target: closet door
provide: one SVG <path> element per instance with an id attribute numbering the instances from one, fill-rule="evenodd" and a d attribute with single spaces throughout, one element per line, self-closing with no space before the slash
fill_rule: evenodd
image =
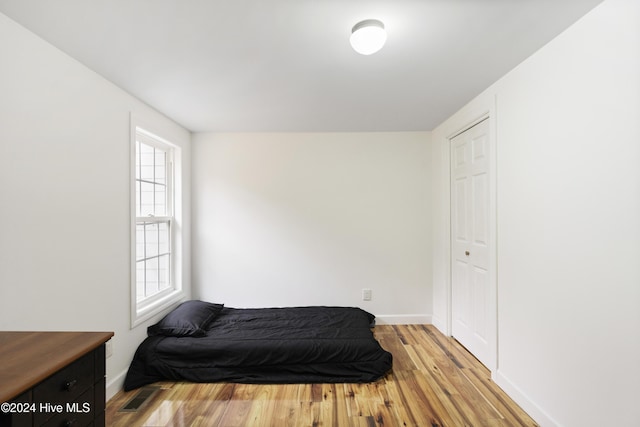
<path id="1" fill-rule="evenodd" d="M 489 361 L 488 316 L 490 305 L 489 266 L 489 130 L 489 120 L 484 120 L 451 140 L 451 261 L 452 335 L 482 362 L 487 366 Z"/>

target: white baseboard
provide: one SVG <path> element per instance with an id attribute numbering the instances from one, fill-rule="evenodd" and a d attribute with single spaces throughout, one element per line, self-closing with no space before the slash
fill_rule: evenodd
<path id="1" fill-rule="evenodd" d="M 447 327 L 446 322 L 442 319 L 438 317 L 434 316 L 432 316 L 432 324 L 442 333 L 446 336 L 448 336 Z"/>
<path id="2" fill-rule="evenodd" d="M 106 400 L 109 401 L 115 394 L 123 389 L 125 378 L 128 370 L 125 370 L 111 379 L 108 378 L 106 386 Z"/>
<path id="3" fill-rule="evenodd" d="M 376 315 L 376 325 L 413 324 L 431 324 L 431 315 L 419 314 L 411 314 L 407 315 Z"/>
<path id="4" fill-rule="evenodd" d="M 492 375 L 492 380 L 514 401 L 537 422 L 540 427 L 562 427 L 562 425 L 555 420 L 533 401 L 518 387 L 503 374 L 499 370 Z"/>

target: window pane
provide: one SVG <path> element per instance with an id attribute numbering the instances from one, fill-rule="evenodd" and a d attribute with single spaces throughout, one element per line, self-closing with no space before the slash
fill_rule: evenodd
<path id="1" fill-rule="evenodd" d="M 149 145 L 142 143 L 138 143 L 136 175 L 139 184 L 136 188 L 136 196 L 137 216 L 168 216 L 166 180 L 167 172 L 167 152 Z"/>
<path id="2" fill-rule="evenodd" d="M 149 165 L 143 164 L 140 167 L 140 179 L 148 181 L 154 181 L 154 168 L 153 164 Z"/>
<path id="3" fill-rule="evenodd" d="M 146 258 L 158 256 L 158 224 L 149 223 L 145 225 L 145 250 Z"/>
<path id="4" fill-rule="evenodd" d="M 137 258 L 138 260 L 152 257 L 164 254 L 168 254 L 170 251 L 170 223 L 168 222 L 153 223 L 147 222 L 137 224 L 136 229 L 136 240 Z"/>
<path id="5" fill-rule="evenodd" d="M 144 216 L 155 215 L 154 206 L 155 208 L 154 199 L 155 196 L 154 191 L 154 184 L 149 183 L 145 182 L 140 182 L 140 216 Z"/>
<path id="6" fill-rule="evenodd" d="M 146 274 L 145 293 L 146 297 L 156 294 L 159 290 L 158 285 L 158 258 L 151 258 L 146 261 L 145 276 Z"/>
<path id="7" fill-rule="evenodd" d="M 170 221 L 165 222 L 141 222 L 136 225 L 136 258 L 137 262 L 136 271 L 136 283 L 137 287 L 136 291 L 138 299 L 143 299 L 151 296 L 163 290 L 171 287 L 170 272 L 171 253 L 170 246 Z"/>
<path id="8" fill-rule="evenodd" d="M 165 184 L 166 182 L 166 167 L 165 169 L 166 161 L 166 153 L 160 150 L 156 150 L 154 168 L 154 181 L 158 183 Z"/>
<path id="9" fill-rule="evenodd" d="M 144 247 L 145 239 L 145 235 L 144 224 L 136 224 L 136 261 L 144 260 L 145 256 L 145 245 Z M 140 268 L 140 264 L 138 264 L 138 268 Z M 140 279 L 138 276 L 138 282 Z M 144 268 L 144 266 L 141 267 Z"/>
<path id="10" fill-rule="evenodd" d="M 159 223 L 158 226 L 159 230 L 158 231 L 158 252 L 161 254 L 168 254 L 170 251 L 170 227 L 169 223 Z"/>
<path id="11" fill-rule="evenodd" d="M 155 147 L 142 143 L 140 143 L 140 149 L 139 153 L 140 165 L 154 165 L 154 159 Z"/>
<path id="12" fill-rule="evenodd" d="M 170 259 L 169 255 L 164 255 L 159 257 L 158 268 L 158 278 L 159 290 L 163 290 L 170 287 L 170 265 L 169 263 Z"/>
<path id="13" fill-rule="evenodd" d="M 139 179 L 153 181 L 154 175 L 154 156 L 155 148 L 145 144 L 140 143 L 139 162 L 139 168 L 140 170 Z"/>
<path id="14" fill-rule="evenodd" d="M 156 216 L 167 216 L 166 200 L 165 185 L 154 185 L 154 203 L 153 214 Z"/>
<path id="15" fill-rule="evenodd" d="M 145 296 L 145 261 L 140 261 L 136 263 L 136 296 L 138 301 L 142 300 Z"/>

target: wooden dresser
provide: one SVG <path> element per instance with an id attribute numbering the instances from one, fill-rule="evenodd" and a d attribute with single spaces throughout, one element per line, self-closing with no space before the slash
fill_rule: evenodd
<path id="1" fill-rule="evenodd" d="M 97 427 L 105 425 L 105 344 L 114 334 L 110 332 L 0 332 L 0 427 L 45 426 L 62 426 L 69 427 L 92 426 Z"/>

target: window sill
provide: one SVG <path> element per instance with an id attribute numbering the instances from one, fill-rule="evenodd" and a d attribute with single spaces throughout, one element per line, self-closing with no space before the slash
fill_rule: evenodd
<path id="1" fill-rule="evenodd" d="M 168 312 L 168 309 L 173 307 L 186 298 L 186 294 L 181 290 L 176 290 L 163 297 L 141 308 L 137 306 L 132 307 L 131 320 L 131 329 L 134 328 L 153 317 L 164 312 Z"/>

